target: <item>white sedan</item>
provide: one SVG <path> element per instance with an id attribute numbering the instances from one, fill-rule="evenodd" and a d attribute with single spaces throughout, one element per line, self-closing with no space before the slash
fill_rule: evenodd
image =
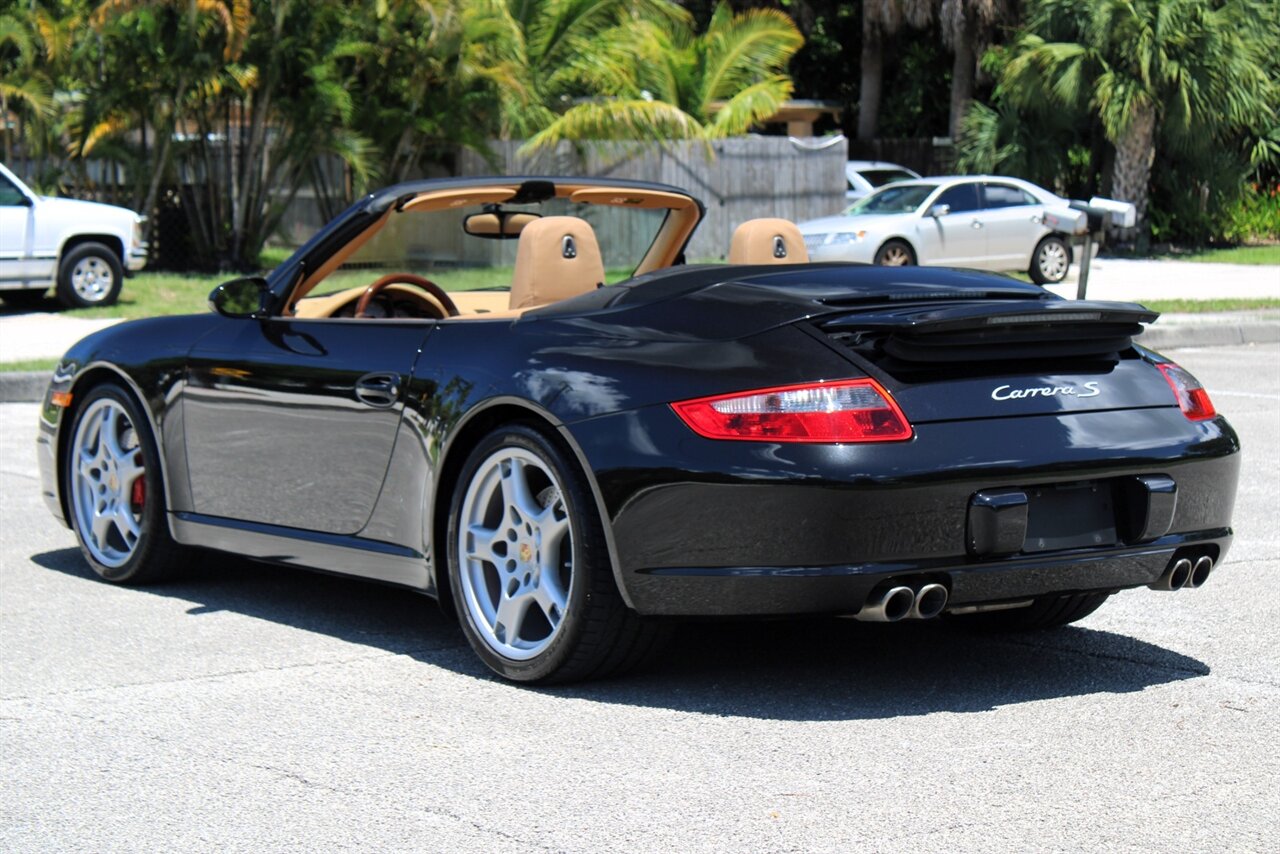
<path id="1" fill-rule="evenodd" d="M 1070 208 L 1068 200 L 1021 179 L 993 176 L 950 176 L 898 182 L 883 187 L 853 204 L 841 214 L 798 224 L 812 261 L 856 261 L 887 265 L 914 264 L 965 267 L 998 271 L 1026 271 L 1037 284 L 1058 283 L 1065 277 L 1072 259 L 1071 232 L 1083 221 L 1083 213 Z"/>

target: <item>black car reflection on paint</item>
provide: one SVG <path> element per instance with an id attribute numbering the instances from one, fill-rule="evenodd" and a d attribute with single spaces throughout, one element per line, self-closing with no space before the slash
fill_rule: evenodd
<path id="1" fill-rule="evenodd" d="M 1133 304 L 1068 301 L 1004 277 L 954 270 L 801 263 L 684 265 L 682 253 L 703 206 L 675 187 L 607 180 L 502 178 L 426 182 L 396 186 L 361 200 L 265 279 L 229 282 L 214 293 L 215 313 L 127 322 L 82 339 L 60 362 L 42 410 L 39 451 L 45 499 L 57 518 L 75 529 L 88 562 L 107 581 L 157 579 L 192 547 L 374 579 L 425 592 L 456 613 L 473 648 L 495 672 L 520 681 L 567 681 L 624 670 L 657 650 L 672 616 L 831 614 L 878 620 L 951 618 L 954 624 L 1024 629 L 1074 622 L 1121 589 L 1198 587 L 1227 553 L 1239 458 L 1237 437 L 1190 374 L 1131 340 L 1156 314 Z M 359 276 L 354 245 L 403 214 L 460 206 L 491 216 L 485 229 L 527 228 L 509 216 L 551 204 L 654 209 L 634 277 L 528 310 L 432 317 L 440 301 L 408 293 L 361 318 L 351 307 L 362 286 L 322 298 L 309 296 L 330 268 Z M 556 264 L 579 246 L 555 231 Z M 785 250 L 793 236 L 780 226 L 770 246 Z"/>

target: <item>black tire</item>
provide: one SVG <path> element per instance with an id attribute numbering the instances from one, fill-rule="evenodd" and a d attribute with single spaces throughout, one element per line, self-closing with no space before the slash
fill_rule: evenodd
<path id="1" fill-rule="evenodd" d="M 193 553 L 173 540 L 168 529 L 164 487 L 157 446 L 147 420 L 133 396 L 123 387 L 108 382 L 91 389 L 77 408 L 62 464 L 63 487 L 70 521 L 85 559 L 96 574 L 106 581 L 121 584 L 139 584 L 161 580 L 190 561 Z M 101 431 L 109 426 L 103 420 L 105 411 L 115 411 L 117 446 L 124 451 L 137 450 L 143 467 L 141 493 L 130 478 L 126 486 L 122 466 L 98 463 L 96 475 L 90 473 L 94 464 L 78 465 L 79 459 L 89 456 L 96 443 L 90 433 L 96 428 L 90 419 L 98 419 L 97 458 L 103 457 Z M 113 531 L 99 537 L 91 530 L 93 514 L 88 501 L 107 503 L 111 489 L 123 496 L 128 492 L 127 511 L 138 527 L 137 539 L 129 545 L 118 523 Z M 129 454 L 129 464 L 137 465 L 139 456 Z M 94 481 L 101 483 L 103 489 L 93 489 Z M 128 423 L 118 422 L 122 416 Z"/>
<path id="2" fill-rule="evenodd" d="M 120 258 L 108 247 L 98 242 L 87 242 L 75 246 L 64 255 L 59 265 L 56 291 L 59 301 L 68 308 L 77 308 L 112 305 L 116 302 L 123 286 L 124 274 Z"/>
<path id="3" fill-rule="evenodd" d="M 968 629 L 987 631 L 1010 632 L 1034 631 L 1056 628 L 1078 621 L 1094 612 L 1108 599 L 1111 593 L 1085 593 L 1039 597 L 1029 606 L 1021 608 L 951 616 L 954 623 Z"/>
<path id="4" fill-rule="evenodd" d="M 1055 235 L 1050 235 L 1043 238 L 1037 245 L 1033 253 L 1030 267 L 1028 272 L 1033 282 L 1041 285 L 1058 283 L 1065 279 L 1072 260 L 1071 248 L 1063 239 Z"/>
<path id="5" fill-rule="evenodd" d="M 506 679 L 526 683 L 563 683 L 618 674 L 643 662 L 655 653 L 668 632 L 664 623 L 640 618 L 623 603 L 615 581 L 599 515 L 581 471 L 556 442 L 529 426 L 513 425 L 496 430 L 481 441 L 463 466 L 452 500 L 447 543 L 450 586 L 461 626 L 470 645 L 489 668 Z M 524 495 L 536 498 L 541 515 L 529 513 L 526 525 L 511 522 L 513 506 L 502 487 L 514 464 L 525 485 Z M 501 608 L 518 597 L 531 600 L 510 632 L 501 624 Z M 563 592 L 564 610 L 553 616 L 544 605 L 534 612 L 537 595 L 557 588 Z M 468 553 L 487 552 L 462 565 L 460 532 L 491 529 L 491 537 L 467 535 Z M 560 533 L 543 566 L 544 530 L 560 529 L 567 518 L 567 535 Z M 544 637 L 524 638 L 527 622 L 548 630 Z M 528 650 L 513 650 L 518 643 L 528 644 Z"/>
<path id="6" fill-rule="evenodd" d="M 917 258 L 911 246 L 903 240 L 892 239 L 885 242 L 877 251 L 874 257 L 874 264 L 881 266 L 913 266 L 917 264 Z"/>
<path id="7" fill-rule="evenodd" d="M 45 300 L 47 289 L 28 289 L 24 290 L 16 290 L 0 291 L 0 296 L 6 304 L 15 309 L 32 309 L 40 307 Z"/>

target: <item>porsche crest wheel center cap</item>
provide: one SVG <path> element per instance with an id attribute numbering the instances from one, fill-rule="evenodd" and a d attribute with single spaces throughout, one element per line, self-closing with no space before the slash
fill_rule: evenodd
<path id="1" fill-rule="evenodd" d="M 531 547 L 528 543 L 521 543 L 519 550 L 519 557 L 522 562 L 528 562 L 532 560 L 533 555 L 533 551 Z"/>

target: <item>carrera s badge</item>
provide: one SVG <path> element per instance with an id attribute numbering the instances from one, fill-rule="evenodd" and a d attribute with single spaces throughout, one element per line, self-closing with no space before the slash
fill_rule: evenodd
<path id="1" fill-rule="evenodd" d="M 1001 401 L 1026 398 L 1041 397 L 1072 396 L 1082 399 L 1100 395 L 1099 383 L 1091 381 L 1084 383 L 1081 387 L 1069 386 L 1043 386 L 1019 389 L 1015 389 L 1008 385 L 1000 385 L 991 392 L 991 399 Z"/>

